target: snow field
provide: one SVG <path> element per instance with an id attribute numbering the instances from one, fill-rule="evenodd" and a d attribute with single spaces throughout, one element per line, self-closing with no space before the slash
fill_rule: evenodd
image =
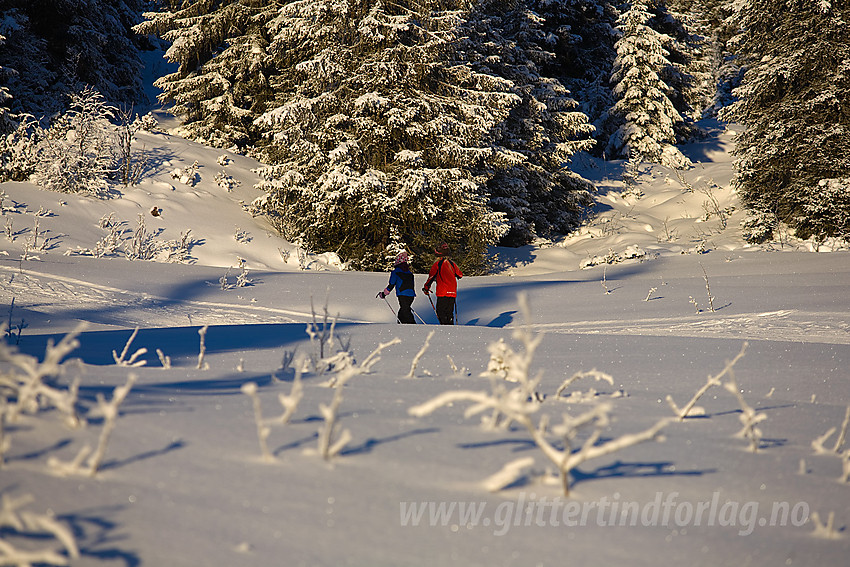
<path id="1" fill-rule="evenodd" d="M 293 245 L 271 235 L 237 203 L 251 197 L 250 163 L 225 166 L 241 184 L 229 192 L 209 179 L 221 152 L 185 142 L 176 136 L 156 135 L 169 157 L 151 178 L 112 202 L 49 193 L 27 184 L 4 184 L 4 217 L 14 220 L 14 238 L 0 237 L 0 293 L 13 326 L 23 319 L 19 349 L 41 357 L 47 344 L 84 321 L 90 324 L 58 385 L 80 378 L 80 407 L 90 426 L 68 431 L 57 411 L 43 412 L 6 427 L 11 442 L 0 478 L 3 496 L 33 495 L 28 511 L 50 514 L 71 529 L 81 555 L 72 565 L 384 565 L 551 565 L 563 563 L 565 553 L 574 563 L 655 565 L 664 560 L 699 565 L 843 564 L 849 548 L 845 527 L 850 507 L 839 456 L 815 453 L 811 442 L 842 423 L 848 403 L 847 255 L 805 253 L 806 243 L 776 242 L 760 249 L 745 247 L 737 237 L 737 208 L 722 230 L 718 218 L 698 219 L 707 195 L 687 190 L 669 170 L 644 170 L 639 179 L 642 198 L 622 197 L 615 170 L 587 169 L 599 178 L 601 211 L 580 233 L 561 241 L 499 252 L 504 266 L 498 275 L 464 278 L 460 283 L 458 327 L 400 326 L 375 294 L 386 285 L 387 274 L 342 272 L 315 254 L 302 264 Z M 672 414 L 667 395 L 681 406 L 748 343 L 733 372 L 747 403 L 765 416 L 758 453 L 735 434 L 741 429 L 739 401 L 717 385 L 698 401 L 706 415 L 666 425 L 663 442 L 646 442 L 585 463 L 574 471 L 569 499 L 542 477 L 553 468 L 523 429 L 487 430 L 462 402 L 417 419 L 408 410 L 448 390 L 490 391 L 487 346 L 501 339 L 521 352 L 512 332 L 522 323 L 517 294 L 530 298 L 532 331 L 545 333 L 530 366 L 543 374 L 538 389 L 552 424 L 605 402 L 612 403 L 611 419 L 598 442 L 639 431 Z M 291 394 L 293 374 L 282 367 L 286 353 L 311 353 L 305 326 L 326 304 L 355 360 L 361 363 L 381 342 L 402 341 L 384 350 L 369 374 L 353 376 L 343 389 L 337 417 L 352 439 L 330 463 L 313 454 L 324 421 L 318 404 L 330 404 L 335 391 L 323 385 L 329 376 L 303 375 L 304 395 L 289 425 L 272 425 L 267 440 L 274 462 L 262 460 L 251 398 L 241 388 L 255 382 L 265 417 L 281 415 L 279 396 Z M 112 211 L 132 230 L 139 212 L 164 241 L 192 228 L 191 264 L 129 261 L 119 252 L 102 259 L 65 252 L 93 246 L 105 233 L 97 222 Z M 46 464 L 48 457 L 69 462 L 85 444 L 96 445 L 103 421 L 95 413 L 97 393 L 109 399 L 131 372 L 139 376 L 123 405 L 102 465 L 94 477 L 56 476 Z M 607 372 L 615 382 L 577 381 L 584 403 L 568 403 L 553 396 L 559 385 L 577 371 Z M 496 494 L 481 483 L 512 460 L 534 458 L 517 482 Z M 729 162 L 705 162 L 723 208 L 735 200 L 723 176 Z M 584 260 L 638 245 L 645 256 L 579 270 Z M 622 527 L 611 515 L 614 501 L 648 510 L 648 521 Z M 775 504 L 811 513 L 804 524 L 770 525 Z M 201 178 L 192 188 L 171 182 L 170 171 L 199 161 Z M 54 247 L 23 254 L 36 217 Z M 128 356 L 145 347 L 141 369 L 114 364 L 137 326 Z M 16 546 L 63 551 L 54 538 L 14 536 Z M 824 523 L 835 512 L 834 540 L 815 536 L 815 511 Z M 696 521 L 696 509 L 718 498 L 714 524 Z M 419 525 L 404 525 L 403 506 L 426 505 Z M 413 306 L 427 323 L 437 321 L 426 298 L 418 296 Z M 658 239 L 666 219 L 675 219 L 679 240 Z M 459 516 L 461 502 L 483 508 L 479 521 Z M 240 257 L 245 260 L 251 285 L 235 286 Z M 436 331 L 411 378 L 404 378 L 431 331 Z M 204 368 L 198 369 L 199 329 L 206 324 Z M 602 232 L 601 217 L 619 212 L 619 227 Z M 577 504 L 588 512 L 571 527 L 564 517 Z M 659 496 L 670 513 L 653 521 L 652 507 Z M 693 186 L 708 175 L 697 167 L 684 175 Z M 253 237 L 248 243 L 234 239 L 237 225 Z M 702 234 L 708 234 L 705 254 L 694 250 Z M 164 368 L 155 350 L 171 358 L 171 368 Z M 293 251 L 285 261 L 278 248 Z M 41 207 L 54 214 L 35 217 Z"/>

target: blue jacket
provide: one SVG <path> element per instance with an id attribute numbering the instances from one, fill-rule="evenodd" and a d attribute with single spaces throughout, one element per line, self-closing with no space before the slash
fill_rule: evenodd
<path id="1" fill-rule="evenodd" d="M 390 275 L 389 283 L 385 291 L 388 293 L 395 287 L 397 296 L 406 296 L 415 297 L 414 277 L 405 263 L 394 268 Z"/>

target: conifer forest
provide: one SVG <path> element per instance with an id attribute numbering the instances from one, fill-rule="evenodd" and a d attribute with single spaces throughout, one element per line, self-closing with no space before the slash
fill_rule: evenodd
<path id="1" fill-rule="evenodd" d="M 701 138 L 700 121 L 711 118 L 744 126 L 736 145 L 736 190 L 749 213 L 743 224 L 744 236 L 754 244 L 771 238 L 780 225 L 815 241 L 850 235 L 850 45 L 845 36 L 850 7 L 844 0 L 632 0 L 167 0 L 0 0 L 0 181 L 31 180 L 61 191 L 103 194 L 123 179 L 112 154 L 94 130 L 69 145 L 60 143 L 83 122 L 106 118 L 132 126 L 134 112 L 162 104 L 181 122 L 181 134 L 206 145 L 230 149 L 259 160 L 262 196 L 251 204 L 253 214 L 267 218 L 283 237 L 315 251 L 336 251 L 353 269 L 384 269 L 402 248 L 424 263 L 435 242 L 448 242 L 469 274 L 486 273 L 490 245 L 518 246 L 568 233 L 592 212 L 594 185 L 571 169 L 578 154 L 686 169 L 692 166 L 676 145 Z M 162 50 L 169 70 L 155 80 L 159 100 L 149 100 L 142 83 L 143 53 Z"/>

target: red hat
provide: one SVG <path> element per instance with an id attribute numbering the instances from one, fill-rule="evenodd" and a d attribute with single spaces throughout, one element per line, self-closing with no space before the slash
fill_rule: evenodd
<path id="1" fill-rule="evenodd" d="M 434 251 L 437 256 L 445 256 L 450 254 L 450 250 L 449 246 L 446 242 L 442 242 Z"/>

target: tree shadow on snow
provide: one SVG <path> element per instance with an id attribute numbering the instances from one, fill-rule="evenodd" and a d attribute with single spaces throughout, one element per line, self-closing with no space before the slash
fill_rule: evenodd
<path id="1" fill-rule="evenodd" d="M 232 295 L 222 294 L 220 282 L 222 275 L 218 268 L 202 267 L 203 273 L 192 279 L 186 278 L 164 287 L 142 288 L 145 293 L 133 292 L 128 296 L 116 295 L 110 303 L 102 302 L 92 307 L 84 307 L 73 301 L 52 305 L 60 309 L 51 312 L 49 318 L 58 320 L 81 321 L 121 328 L 131 328 L 134 321 L 151 320 L 152 314 L 161 313 L 173 320 L 187 321 L 189 327 L 201 328 L 193 324 L 192 316 L 218 315 L 226 321 L 232 313 L 250 326 L 252 320 L 259 320 L 263 316 L 269 316 L 271 320 L 300 325 L 303 337 L 304 324 L 313 319 L 311 312 L 310 294 L 299 294 L 294 296 L 294 303 L 286 309 L 276 309 L 272 306 L 267 313 L 261 306 L 251 307 L 234 300 Z M 257 271 L 250 274 L 254 286 L 269 279 L 269 284 L 285 289 L 301 286 L 300 280 L 293 283 L 289 276 L 301 277 L 297 274 Z M 116 258 L 103 259 L 79 258 L 79 263 L 90 265 L 93 271 L 99 262 L 127 262 Z M 337 325 L 363 321 L 349 319 L 340 314 Z M 320 322 L 322 305 L 317 299 L 315 316 Z M 246 322 L 246 313 L 252 313 L 257 316 Z M 17 263 L 0 259 L 4 262 L 17 267 Z M 92 288 L 100 287 L 99 283 L 91 283 Z M 168 328 L 178 328 L 169 323 Z M 235 278 L 235 274 L 231 274 L 231 281 Z M 201 245 L 200 241 L 193 245 Z"/>
<path id="2" fill-rule="evenodd" d="M 157 413 L 166 407 L 170 413 L 175 411 L 180 402 L 174 400 L 174 396 L 226 395 L 241 394 L 241 388 L 245 383 L 254 382 L 260 387 L 271 385 L 272 377 L 267 373 L 252 375 L 241 375 L 237 378 L 227 378 L 171 381 L 155 383 L 136 381 L 120 408 L 120 415 L 135 415 L 149 413 Z M 78 392 L 78 400 L 87 404 L 85 409 L 93 409 L 99 394 L 110 400 L 116 386 L 108 385 L 81 385 Z M 103 417 L 88 417 L 82 412 L 88 423 L 97 426 L 103 422 Z"/>
<path id="3" fill-rule="evenodd" d="M 477 449 L 500 446 L 513 446 L 512 452 L 518 452 L 535 449 L 537 447 L 534 441 L 530 439 L 525 439 L 520 438 L 516 439 L 500 439 L 488 441 L 466 443 L 462 443 L 455 445 L 459 448 L 464 449 Z"/>
<path id="4" fill-rule="evenodd" d="M 244 384 L 251 382 L 256 383 L 259 388 L 272 384 L 272 377 L 267 373 L 254 375 L 241 375 L 237 378 L 224 377 L 216 379 L 185 380 L 147 384 L 141 386 L 135 385 L 131 391 L 137 393 L 171 395 L 175 394 L 190 395 L 206 395 L 213 394 L 224 395 L 241 394 L 241 389 Z"/>
<path id="5" fill-rule="evenodd" d="M 571 473 L 574 485 L 590 480 L 596 480 L 610 478 L 640 478 L 686 476 L 699 476 L 716 472 L 716 469 L 683 471 L 675 468 L 672 462 L 626 462 L 618 460 L 611 464 L 602 466 L 590 471 L 585 472 L 576 467 Z"/>
<path id="6" fill-rule="evenodd" d="M 315 445 L 319 436 L 317 432 L 310 435 L 294 441 L 285 444 L 278 447 L 272 451 L 273 456 L 277 457 L 281 454 L 290 450 L 297 449 L 309 444 Z"/>
<path id="7" fill-rule="evenodd" d="M 252 350 L 271 350 L 307 340 L 304 323 L 260 323 L 262 324 L 209 325 L 204 338 L 205 355 Z M 162 366 L 156 351 L 159 349 L 172 360 L 173 365 L 196 364 L 200 348 L 200 326 L 159 328 L 140 328 L 129 347 L 125 359 L 129 358 L 140 349 L 144 348 L 148 351 L 137 359 L 147 361 L 145 368 Z M 126 330 L 90 331 L 81 333 L 78 338 L 80 346 L 70 354 L 68 358 L 79 358 L 86 364 L 107 366 L 116 364 L 112 351 L 120 356 L 134 331 Z M 47 341 L 59 342 L 65 334 L 28 335 L 27 341 L 18 346 L 21 352 L 43 359 Z M 345 323 L 336 323 L 336 334 L 355 324 Z"/>
<path id="8" fill-rule="evenodd" d="M 115 544 L 128 536 L 115 533 L 119 527 L 118 523 L 108 518 L 112 515 L 116 515 L 124 511 L 125 506 L 112 506 L 87 510 L 83 510 L 70 514 L 58 516 L 57 519 L 70 526 L 80 549 L 81 558 L 88 558 L 101 562 L 108 561 L 110 565 L 122 565 L 126 567 L 138 567 L 143 563 L 137 554 L 131 551 L 122 549 Z"/>
<path id="9" fill-rule="evenodd" d="M 49 446 L 45 447 L 25 453 L 15 455 L 15 454 L 6 456 L 6 462 L 41 460 L 50 454 L 60 450 L 72 444 L 73 440 L 69 438 L 66 438 L 58 441 Z"/>
<path id="10" fill-rule="evenodd" d="M 402 440 L 412 436 L 439 432 L 439 428 L 422 428 L 382 438 L 378 438 L 370 437 L 360 445 L 348 447 L 340 453 L 342 456 L 369 453 L 376 447 L 385 443 Z"/>
<path id="11" fill-rule="evenodd" d="M 182 441 L 176 441 L 171 443 L 162 449 L 149 451 L 121 460 L 113 460 L 103 463 L 99 470 L 106 470 L 116 468 L 120 468 L 126 465 L 136 462 L 163 455 L 182 448 L 186 446 L 186 443 Z"/>

